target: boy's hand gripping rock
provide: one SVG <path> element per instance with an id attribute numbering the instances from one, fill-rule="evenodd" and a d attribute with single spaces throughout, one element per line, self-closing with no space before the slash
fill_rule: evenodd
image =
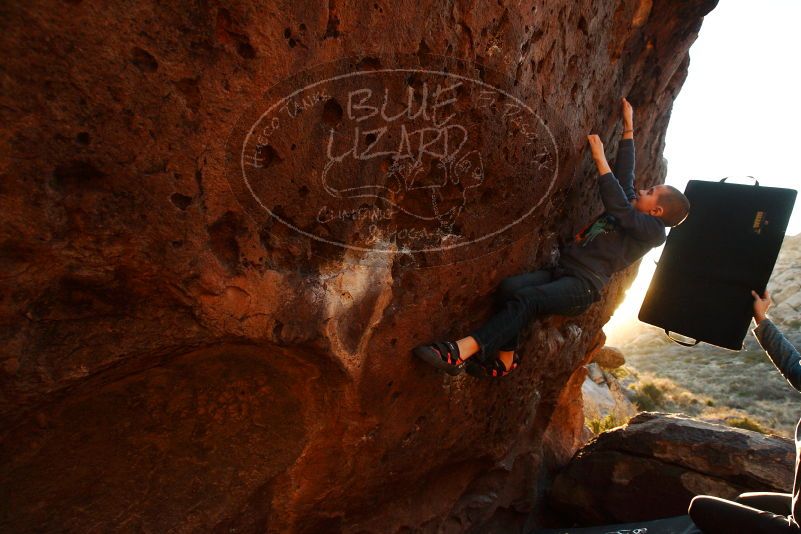
<path id="1" fill-rule="evenodd" d="M 587 136 L 591 151 L 593 159 L 597 161 L 598 159 L 603 158 L 605 159 L 604 151 L 604 147 L 602 142 L 600 138 L 597 134 L 591 134 Z"/>
<path id="2" fill-rule="evenodd" d="M 633 130 L 633 108 L 624 96 L 622 99 L 622 111 L 624 127 L 624 131 Z"/>
<path id="3" fill-rule="evenodd" d="M 604 154 L 604 147 L 602 142 L 597 134 L 591 134 L 587 136 L 594 162 L 595 161 L 599 174 L 603 175 L 612 171 L 611 170 Z"/>

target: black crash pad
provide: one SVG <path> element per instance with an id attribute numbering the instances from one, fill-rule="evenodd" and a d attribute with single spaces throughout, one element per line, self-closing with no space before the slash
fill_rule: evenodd
<path id="1" fill-rule="evenodd" d="M 692 339 L 732 350 L 741 350 L 751 322 L 753 297 L 749 294 L 752 289 L 762 293 L 766 287 L 780 249 L 796 197 L 796 191 L 791 189 L 695 180 L 691 180 L 684 191 L 691 204 L 690 214 L 684 222 L 671 230 L 639 313 L 639 320 Z"/>
<path id="2" fill-rule="evenodd" d="M 531 531 L 527 534 L 701 534 L 700 530 L 695 526 L 690 517 L 685 515 L 655 520 L 613 525 L 579 528 L 545 529 Z"/>

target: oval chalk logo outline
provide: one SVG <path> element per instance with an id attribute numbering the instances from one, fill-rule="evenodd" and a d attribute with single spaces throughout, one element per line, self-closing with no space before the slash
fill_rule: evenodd
<path id="1" fill-rule="evenodd" d="M 344 73 L 314 81 L 277 100 L 252 123 L 242 141 L 239 162 L 240 174 L 251 197 L 265 213 L 288 228 L 306 237 L 335 246 L 362 252 L 398 254 L 403 253 L 430 253 L 447 251 L 475 244 L 503 233 L 525 220 L 539 208 L 552 191 L 559 177 L 559 149 L 555 136 L 541 116 L 522 100 L 509 92 L 496 86 L 475 78 L 452 72 L 422 68 L 399 68 L 366 69 Z M 489 233 L 464 241 L 432 247 L 410 249 L 404 246 L 394 249 L 362 246 L 325 238 L 302 229 L 280 216 L 263 203 L 248 179 L 246 168 L 246 151 L 254 132 L 264 119 L 290 102 L 298 95 L 320 86 L 348 78 L 377 75 L 379 74 L 420 74 L 440 76 L 447 79 L 455 79 L 485 88 L 512 100 L 529 114 L 547 134 L 554 154 L 554 168 L 546 189 L 537 201 L 523 214 L 507 224 Z M 266 92 L 265 96 L 282 82 L 298 76 L 321 65 L 317 65 L 299 72 L 278 82 Z M 460 63 L 486 68 L 475 62 L 469 62 L 455 58 L 447 58 Z M 331 65 L 356 58 L 341 58 L 329 63 Z"/>

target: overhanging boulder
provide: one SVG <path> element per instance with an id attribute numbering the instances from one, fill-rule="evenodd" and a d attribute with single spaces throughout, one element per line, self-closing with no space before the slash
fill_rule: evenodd
<path id="1" fill-rule="evenodd" d="M 318 532 L 462 531 L 487 525 L 495 517 L 523 518 L 536 507 L 551 470 L 574 454 L 583 423 L 576 375 L 635 270 L 617 275 L 600 302 L 579 318 L 539 320 L 523 337 L 523 365 L 508 381 L 484 382 L 444 376 L 412 358 L 410 349 L 421 342 L 464 334 L 492 312 L 491 295 L 501 278 L 554 262 L 557 248 L 602 210 L 586 151 L 586 133 L 599 132 L 612 158 L 620 132 L 619 98 L 626 95 L 636 108 L 638 177 L 641 188 L 664 181 L 662 152 L 670 110 L 687 73 L 688 50 L 714 0 L 577 4 L 563 1 L 461 3 L 311 2 L 143 2 L 98 4 L 73 0 L 4 3 L 2 12 L 3 86 L 0 102 L 3 130 L 0 226 L 2 378 L 0 382 L 0 530 Z M 553 115 L 550 160 L 521 141 L 539 131 L 481 107 L 480 90 L 461 94 L 456 111 L 482 160 L 473 155 L 449 161 L 426 152 L 426 184 L 440 187 L 425 204 L 414 167 L 384 168 L 368 154 L 337 169 L 317 166 L 333 130 L 353 139 L 357 117 L 344 99 L 308 92 L 281 116 L 291 127 L 274 130 L 251 114 L 288 79 L 310 89 L 320 68 L 348 57 L 354 72 L 378 72 L 400 53 L 424 66 L 433 57 L 457 58 L 477 88 L 483 76 L 542 116 Z M 479 241 L 465 254 L 451 247 L 484 222 L 519 218 L 537 208 L 507 232 Z M 410 217 L 434 228 L 439 252 L 403 254 L 414 230 Z M 371 249 L 371 224 L 380 225 L 382 242 L 394 243 L 396 255 Z M 394 77 L 387 89 L 420 88 L 424 79 Z M 258 146 L 247 160 L 240 150 L 253 132 Z M 230 173 L 257 166 L 261 182 Z M 393 201 L 415 209 L 386 217 Z M 546 167 L 553 173 L 547 185 L 535 174 Z M 357 187 L 373 196 L 363 199 L 346 195 Z M 378 133 L 361 131 L 363 142 L 378 141 Z M 235 150 L 225 142 L 242 133 Z"/>

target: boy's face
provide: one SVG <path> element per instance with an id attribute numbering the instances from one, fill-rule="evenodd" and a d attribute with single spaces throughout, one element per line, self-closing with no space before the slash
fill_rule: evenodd
<path id="1" fill-rule="evenodd" d="M 660 195 L 667 191 L 667 187 L 663 185 L 658 185 L 647 189 L 637 191 L 637 198 L 634 200 L 633 205 L 638 211 L 659 217 L 663 214 L 663 209 L 659 204 L 659 199 Z"/>

